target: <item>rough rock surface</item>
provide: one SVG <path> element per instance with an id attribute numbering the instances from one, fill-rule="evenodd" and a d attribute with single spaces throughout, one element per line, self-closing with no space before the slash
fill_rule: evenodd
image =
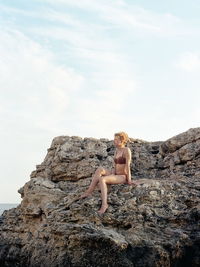
<path id="1" fill-rule="evenodd" d="M 183 267 L 200 266 L 200 233 L 199 229 L 200 209 L 199 199 L 200 181 L 200 128 L 193 128 L 164 142 L 148 142 L 132 139 L 128 146 L 132 151 L 132 162 L 131 169 L 134 179 L 140 179 L 143 183 L 136 187 L 125 185 L 116 185 L 110 186 L 108 199 L 109 207 L 106 213 L 100 216 L 97 212 L 101 203 L 98 188 L 90 198 L 78 200 L 79 195 L 87 188 L 91 180 L 91 176 L 99 165 L 112 168 L 114 149 L 113 142 L 106 139 L 99 139 L 62 136 L 54 138 L 44 160 L 31 174 L 31 178 L 19 191 L 22 197 L 22 202 L 18 207 L 4 212 L 0 219 L 0 266 L 71 266 L 75 267 L 90 266 L 129 266 L 133 267 L 147 266 L 152 267 L 167 266 Z"/>

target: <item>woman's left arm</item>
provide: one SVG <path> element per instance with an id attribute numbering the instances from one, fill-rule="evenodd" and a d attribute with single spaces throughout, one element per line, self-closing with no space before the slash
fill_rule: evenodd
<path id="1" fill-rule="evenodd" d="M 127 176 L 127 182 L 128 184 L 132 184 L 131 179 L 131 173 L 130 168 L 131 158 L 132 160 L 131 152 L 130 148 L 127 148 L 126 153 L 126 159 L 125 172 Z"/>

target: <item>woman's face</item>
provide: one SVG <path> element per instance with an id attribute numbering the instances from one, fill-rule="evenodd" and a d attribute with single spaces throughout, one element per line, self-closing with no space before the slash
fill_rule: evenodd
<path id="1" fill-rule="evenodd" d="M 117 148 L 118 147 L 122 146 L 123 142 L 122 144 L 122 141 L 121 141 L 119 136 L 115 136 L 114 139 L 114 144 Z"/>

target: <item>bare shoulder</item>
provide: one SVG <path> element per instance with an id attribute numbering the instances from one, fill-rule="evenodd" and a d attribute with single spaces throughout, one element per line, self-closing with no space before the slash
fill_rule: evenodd
<path id="1" fill-rule="evenodd" d="M 131 151 L 129 147 L 125 147 L 124 150 L 126 154 L 131 155 Z"/>
<path id="2" fill-rule="evenodd" d="M 131 153 L 131 151 L 129 147 L 126 147 L 124 148 L 125 152 L 130 153 Z"/>

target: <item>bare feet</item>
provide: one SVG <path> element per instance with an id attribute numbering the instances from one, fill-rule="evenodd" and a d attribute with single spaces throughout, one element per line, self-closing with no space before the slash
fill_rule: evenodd
<path id="1" fill-rule="evenodd" d="M 128 185 L 137 186 L 139 183 L 135 181 L 131 181 L 127 182 Z"/>
<path id="2" fill-rule="evenodd" d="M 133 184 L 134 185 L 136 186 L 140 184 L 140 182 L 136 181 L 134 181 Z"/>
<path id="3" fill-rule="evenodd" d="M 106 213 L 104 212 L 106 211 L 108 207 L 107 203 L 106 205 L 102 205 L 99 211 L 97 212 L 100 214 Z"/>
<path id="4" fill-rule="evenodd" d="M 80 199 L 86 198 L 92 194 L 90 193 L 86 192 L 82 194 L 79 198 Z"/>

